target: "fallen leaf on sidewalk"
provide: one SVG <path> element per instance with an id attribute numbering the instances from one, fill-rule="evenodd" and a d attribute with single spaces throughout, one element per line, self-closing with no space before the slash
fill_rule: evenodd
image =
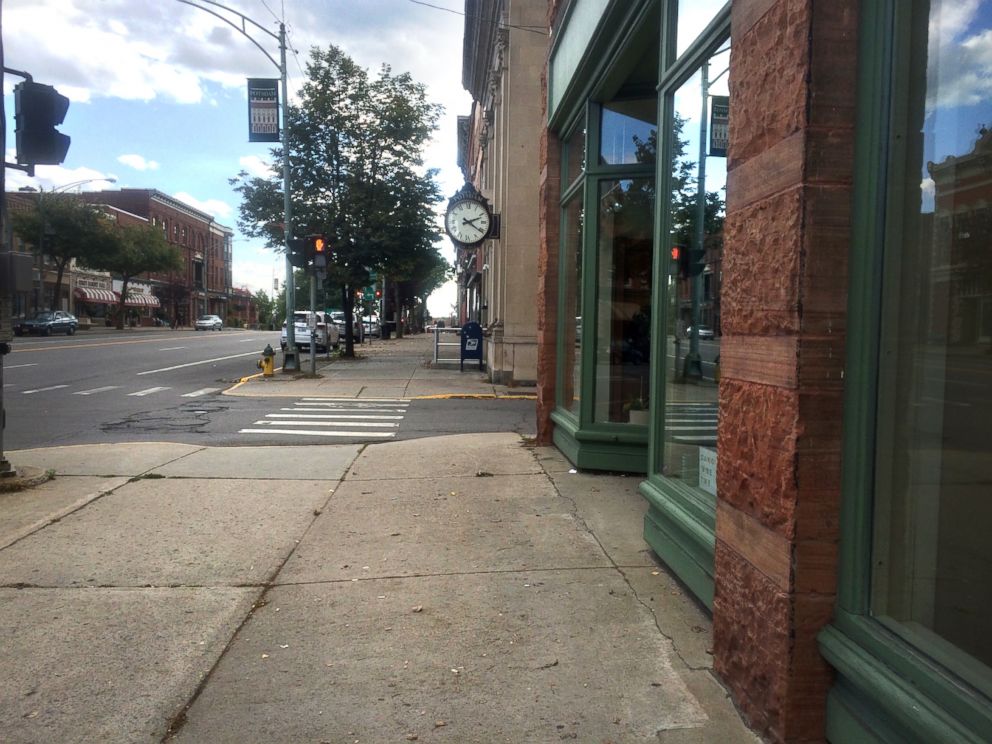
<path id="1" fill-rule="evenodd" d="M 269 655 L 267 654 L 263 654 L 262 653 L 261 658 L 265 659 L 269 658 Z"/>
<path id="2" fill-rule="evenodd" d="M 418 605 L 411 608 L 411 611 L 415 613 L 419 613 L 423 611 L 423 607 L 422 605 Z"/>
<path id="3" fill-rule="evenodd" d="M 486 471 L 481 471 L 481 470 L 476 473 L 476 477 L 494 477 L 493 473 Z"/>
<path id="4" fill-rule="evenodd" d="M 418 735 L 414 734 L 407 734 L 406 739 L 410 741 L 415 741 L 419 739 Z"/>
<path id="5" fill-rule="evenodd" d="M 441 720 L 436 720 L 438 721 L 435 721 L 434 727 L 437 728 L 443 727 L 447 725 L 445 721 Z"/>

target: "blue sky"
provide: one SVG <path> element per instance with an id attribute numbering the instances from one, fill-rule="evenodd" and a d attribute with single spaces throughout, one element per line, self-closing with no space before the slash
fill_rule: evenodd
<path id="1" fill-rule="evenodd" d="M 219 222 L 236 229 L 238 198 L 227 181 L 241 169 L 261 175 L 270 156 L 267 144 L 247 142 L 246 77 L 278 77 L 278 71 L 251 42 L 209 14 L 174 0 L 4 0 L 2 25 L 6 67 L 30 72 L 36 81 L 53 85 L 72 101 L 62 131 L 73 139 L 64 165 L 37 167 L 35 179 L 8 168 L 7 190 L 26 185 L 49 188 L 88 178 L 115 177 L 117 184 L 91 183 L 81 188 L 156 188 L 213 215 Z M 461 86 L 462 16 L 406 0 L 227 0 L 223 2 L 276 33 L 278 17 L 284 17 L 296 55 L 289 54 L 288 67 L 291 96 L 301 82 L 310 47 L 338 44 L 360 64 L 375 71 L 383 62 L 427 85 L 430 99 L 445 106 L 440 130 L 425 156 L 426 166 L 439 168 L 443 194 L 451 195 L 463 181 L 456 165 L 455 117 L 470 112 L 471 99 Z M 271 292 L 273 277 L 284 277 L 282 257 L 235 232 L 233 283 Z M 11 91 L 19 79 L 8 74 L 3 82 L 8 123 L 7 162 L 14 162 L 13 103 Z M 430 301 L 433 314 L 447 313 L 454 298 L 451 286 Z M 278 61 L 278 43 L 260 31 L 252 35 Z M 461 12 L 463 0 L 431 0 L 431 4 Z M 454 255 L 448 239 L 440 245 L 445 256 Z"/>

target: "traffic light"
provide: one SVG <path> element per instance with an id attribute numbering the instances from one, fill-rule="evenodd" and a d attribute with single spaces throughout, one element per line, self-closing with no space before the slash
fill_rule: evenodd
<path id="1" fill-rule="evenodd" d="M 64 161 L 70 144 L 70 137 L 57 131 L 56 127 L 63 123 L 69 104 L 69 99 L 61 94 L 52 86 L 25 80 L 14 87 L 17 160 L 18 164 L 59 164 Z"/>
<path id="2" fill-rule="evenodd" d="M 321 271 L 326 270 L 327 266 L 327 241 L 324 235 L 311 235 L 308 239 L 312 255 L 313 265 L 316 270 Z"/>
<path id="3" fill-rule="evenodd" d="M 376 299 L 378 300 L 382 298 L 382 291 L 380 288 L 376 288 L 374 294 Z"/>
<path id="4" fill-rule="evenodd" d="M 705 249 L 693 247 L 689 251 L 689 263 L 688 272 L 690 277 L 696 277 L 702 274 L 705 266 Z"/>
<path id="5" fill-rule="evenodd" d="M 287 251 L 287 256 L 291 265 L 297 268 L 306 268 L 308 261 L 307 249 L 308 241 L 304 238 L 292 238 L 288 240 Z"/>

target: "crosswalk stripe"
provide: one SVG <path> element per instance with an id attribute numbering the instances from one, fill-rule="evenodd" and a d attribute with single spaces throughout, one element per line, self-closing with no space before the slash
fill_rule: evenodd
<path id="1" fill-rule="evenodd" d="M 43 392 L 60 389 L 68 387 L 68 385 L 63 384 L 61 385 L 57 385 L 36 389 L 21 391 L 25 394 L 32 394 L 40 392 Z"/>
<path id="2" fill-rule="evenodd" d="M 364 403 L 380 403 L 409 404 L 409 399 L 399 398 L 339 398 L 317 397 L 304 397 L 299 400 L 310 402 L 310 401 L 319 402 L 341 402 L 357 404 Z"/>
<path id="3" fill-rule="evenodd" d="M 331 408 L 321 407 L 317 408 L 303 407 L 286 407 L 279 409 L 283 411 L 320 412 L 326 412 L 331 411 L 345 413 L 361 413 L 367 411 L 373 411 L 376 413 L 395 413 L 402 414 L 406 412 L 406 409 L 398 409 L 382 408 L 376 409 L 354 408 Z"/>
<path id="4" fill-rule="evenodd" d="M 348 427 L 346 426 L 366 428 L 395 428 L 399 426 L 399 423 L 383 422 L 336 421 L 298 421 L 294 420 L 284 421 L 278 421 L 261 420 L 255 421 L 253 425 L 278 425 L 283 426 L 288 425 L 301 426 Z"/>
<path id="5" fill-rule="evenodd" d="M 86 395 L 86 396 L 95 394 L 105 392 L 119 388 L 119 386 L 105 386 L 97 388 L 83 391 L 78 391 L 72 394 L 77 395 Z"/>
<path id="6" fill-rule="evenodd" d="M 168 387 L 154 387 L 128 394 L 129 397 L 141 397 L 145 396 L 166 390 L 171 389 Z"/>
<path id="7" fill-rule="evenodd" d="M 395 432 L 383 433 L 385 432 L 329 431 L 297 430 L 288 429 L 241 429 L 238 433 L 253 434 L 283 434 L 309 436 L 342 437 L 363 438 L 390 438 L 395 436 Z"/>
<path id="8" fill-rule="evenodd" d="M 205 388 L 185 394 L 180 397 L 188 397 L 193 398 L 217 392 L 221 390 L 221 388 Z"/>
<path id="9" fill-rule="evenodd" d="M 267 418 L 289 418 L 312 419 L 339 419 L 380 420 L 403 420 L 403 416 L 363 415 L 350 415 L 315 413 L 289 413 L 285 414 L 267 414 Z M 290 409 L 281 409 L 285 411 Z"/>

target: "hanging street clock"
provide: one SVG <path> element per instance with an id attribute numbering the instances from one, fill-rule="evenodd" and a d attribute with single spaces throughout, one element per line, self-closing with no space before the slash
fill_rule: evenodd
<path id="1" fill-rule="evenodd" d="M 477 246 L 488 238 L 498 237 L 494 230 L 495 219 L 487 200 L 472 185 L 468 183 L 449 200 L 445 216 L 445 230 L 454 242 L 467 246 Z"/>

